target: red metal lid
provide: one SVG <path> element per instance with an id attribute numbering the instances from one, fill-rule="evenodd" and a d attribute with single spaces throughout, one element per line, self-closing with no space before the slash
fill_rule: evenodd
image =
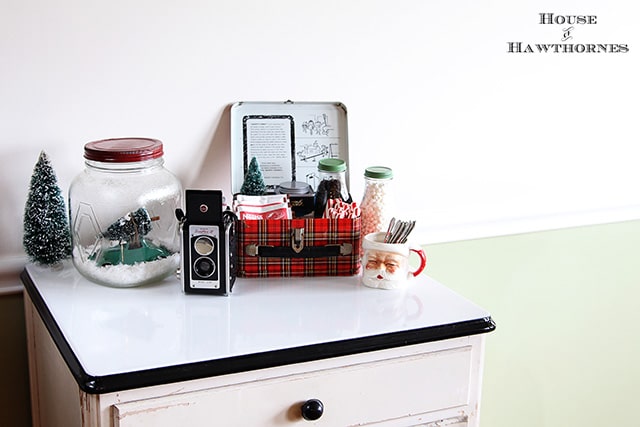
<path id="1" fill-rule="evenodd" d="M 84 155 L 85 159 L 94 161 L 120 163 L 129 162 L 136 162 L 154 159 L 163 156 L 163 147 L 162 142 L 156 139 L 132 137 L 134 138 L 117 138 L 94 141 L 86 144 L 84 148 Z"/>

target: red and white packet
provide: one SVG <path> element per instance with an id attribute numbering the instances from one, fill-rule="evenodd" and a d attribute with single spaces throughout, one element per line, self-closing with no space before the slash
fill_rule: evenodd
<path id="1" fill-rule="evenodd" d="M 272 220 L 291 219 L 292 215 L 288 197 L 288 195 L 262 195 L 258 196 L 236 195 L 233 204 L 233 209 L 240 220 Z"/>

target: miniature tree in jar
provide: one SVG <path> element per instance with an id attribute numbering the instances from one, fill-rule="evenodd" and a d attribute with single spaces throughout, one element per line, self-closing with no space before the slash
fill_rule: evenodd
<path id="1" fill-rule="evenodd" d="M 87 143 L 84 148 L 85 170 L 74 179 L 69 190 L 69 204 L 73 262 L 78 271 L 90 280 L 100 284 L 116 287 L 131 287 L 157 281 L 175 272 L 179 265 L 180 249 L 179 227 L 174 212 L 181 204 L 182 189 L 179 180 L 164 167 L 162 141 L 145 138 L 116 138 Z"/>
<path id="2" fill-rule="evenodd" d="M 385 231 L 391 218 L 391 212 L 393 208 L 390 188 L 393 175 L 392 169 L 382 166 L 367 167 L 364 174 L 365 184 L 363 199 L 361 203 L 362 233 L 363 237 L 371 233 Z"/>

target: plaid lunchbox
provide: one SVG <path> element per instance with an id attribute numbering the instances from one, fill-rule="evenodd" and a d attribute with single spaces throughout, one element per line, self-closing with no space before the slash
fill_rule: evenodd
<path id="1" fill-rule="evenodd" d="M 360 270 L 361 219 L 318 219 L 306 218 L 286 220 L 242 220 L 238 222 L 238 242 L 237 273 L 238 277 L 252 278 L 261 277 L 343 276 L 357 275 Z"/>

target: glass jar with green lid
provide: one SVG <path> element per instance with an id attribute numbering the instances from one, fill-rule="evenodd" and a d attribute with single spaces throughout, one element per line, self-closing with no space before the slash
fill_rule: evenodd
<path id="1" fill-rule="evenodd" d="M 365 181 L 365 186 L 363 198 L 361 203 L 362 233 L 363 237 L 370 233 L 386 231 L 390 220 L 392 216 L 393 204 L 391 186 L 392 186 L 393 172 L 391 168 L 383 166 L 372 166 L 365 169 L 364 177 Z"/>
<path id="2" fill-rule="evenodd" d="M 346 161 L 336 158 L 327 158 L 319 160 L 317 169 L 319 178 L 319 183 L 316 189 L 314 215 L 317 219 L 322 217 L 328 200 L 338 198 L 347 203 L 351 203 L 352 199 L 348 189 L 346 176 L 347 172 Z"/>

